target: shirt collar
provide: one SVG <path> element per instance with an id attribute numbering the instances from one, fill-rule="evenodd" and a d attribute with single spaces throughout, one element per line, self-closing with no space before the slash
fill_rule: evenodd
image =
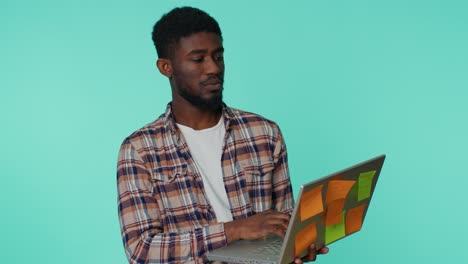
<path id="1" fill-rule="evenodd" d="M 177 133 L 178 129 L 173 115 L 172 108 L 172 102 L 169 102 L 167 106 L 164 115 L 164 120 L 167 126 L 171 132 L 173 134 Z M 229 107 L 224 103 L 223 102 L 223 107 L 222 114 L 223 114 L 226 131 L 227 131 L 229 130 L 229 126 L 231 121 L 234 117 L 235 116 L 231 108 Z"/>

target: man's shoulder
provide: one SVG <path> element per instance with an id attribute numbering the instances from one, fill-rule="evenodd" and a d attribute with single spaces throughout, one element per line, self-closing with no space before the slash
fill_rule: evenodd
<path id="1" fill-rule="evenodd" d="M 140 142 L 145 140 L 145 139 L 150 137 L 154 139 L 155 138 L 157 139 L 166 133 L 168 129 L 166 123 L 164 114 L 160 116 L 155 120 L 138 129 L 126 137 L 124 141 L 129 142 Z"/>
<path id="2" fill-rule="evenodd" d="M 261 115 L 255 113 L 242 110 L 236 108 L 228 107 L 233 121 L 231 124 L 238 127 L 240 129 L 245 129 L 261 131 L 268 134 L 275 134 L 279 133 L 280 129 L 277 123 Z"/>
<path id="3" fill-rule="evenodd" d="M 235 120 L 241 123 L 246 124 L 254 124 L 260 125 L 258 124 L 274 127 L 278 127 L 277 123 L 261 115 L 251 112 L 242 110 L 235 108 L 229 107 L 230 112 L 233 114 Z"/>

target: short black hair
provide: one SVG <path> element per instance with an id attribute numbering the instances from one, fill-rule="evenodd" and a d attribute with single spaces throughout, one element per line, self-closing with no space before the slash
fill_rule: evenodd
<path id="1" fill-rule="evenodd" d="M 178 7 L 163 15 L 159 21 L 157 21 L 153 28 L 152 39 L 156 49 L 159 58 L 168 58 L 171 54 L 173 46 L 180 40 L 180 38 L 189 36 L 192 34 L 202 32 L 209 32 L 217 34 L 222 38 L 222 34 L 219 25 L 215 19 L 205 12 L 199 9 L 191 7 Z"/>

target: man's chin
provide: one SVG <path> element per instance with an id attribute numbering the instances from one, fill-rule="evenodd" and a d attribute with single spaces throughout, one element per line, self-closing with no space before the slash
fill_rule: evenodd
<path id="1" fill-rule="evenodd" d="M 220 98 L 213 98 L 210 100 L 205 101 L 204 103 L 200 105 L 200 109 L 201 108 L 205 110 L 216 111 L 221 109 L 223 105 L 222 97 L 218 97 Z"/>
<path id="2" fill-rule="evenodd" d="M 223 105 L 222 96 L 218 96 L 208 99 L 204 99 L 194 100 L 190 101 L 191 104 L 200 109 L 205 110 L 212 111 L 216 111 L 221 109 Z"/>

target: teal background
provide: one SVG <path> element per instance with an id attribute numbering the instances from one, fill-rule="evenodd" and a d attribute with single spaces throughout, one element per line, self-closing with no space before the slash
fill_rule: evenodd
<path id="1" fill-rule="evenodd" d="M 276 121 L 282 128 L 288 147 L 292 182 L 296 192 L 302 183 L 383 153 L 388 155 L 363 231 L 331 246 L 331 253 L 319 258 L 319 263 L 461 263 L 468 261 L 465 248 L 468 233 L 466 212 L 468 109 L 468 5 L 466 1 L 444 0 L 343 1 L 106 1 L 23 1 L 1 0 L 0 7 L 1 168 L 1 227 L 0 258 L 2 263 L 126 263 L 117 216 L 115 167 L 120 143 L 130 133 L 153 120 L 163 112 L 170 97 L 169 82 L 156 71 L 155 64 L 156 56 L 150 36 L 153 24 L 164 13 L 176 6 L 191 5 L 204 9 L 217 19 L 223 29 L 226 66 L 225 99 L 229 105 L 261 114 Z"/>

